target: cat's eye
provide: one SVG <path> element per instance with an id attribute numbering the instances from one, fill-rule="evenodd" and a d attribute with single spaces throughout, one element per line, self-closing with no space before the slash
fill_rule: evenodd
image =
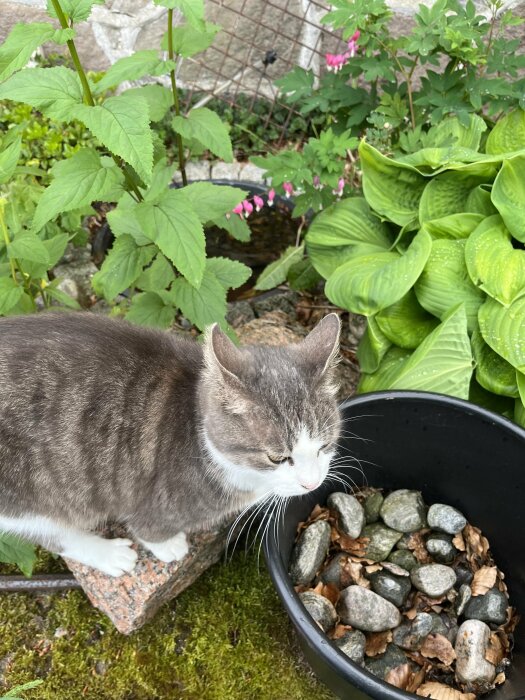
<path id="1" fill-rule="evenodd" d="M 291 464 L 293 464 L 293 460 L 292 460 L 291 456 L 280 456 L 276 457 L 268 454 L 266 455 L 270 462 L 277 465 L 283 464 L 288 461 Z"/>

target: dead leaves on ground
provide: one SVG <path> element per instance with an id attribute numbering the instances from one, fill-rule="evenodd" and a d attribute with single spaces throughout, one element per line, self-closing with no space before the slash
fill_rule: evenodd
<path id="1" fill-rule="evenodd" d="M 365 652 L 366 656 L 370 657 L 374 657 L 384 653 L 386 650 L 388 645 L 392 640 L 392 630 L 388 630 L 383 632 L 368 633 L 366 641 Z"/>
<path id="2" fill-rule="evenodd" d="M 495 586 L 497 577 L 498 569 L 494 566 L 483 566 L 475 572 L 471 585 L 472 596 L 478 596 L 483 595 Z"/>
<path id="3" fill-rule="evenodd" d="M 434 634 L 429 634 L 424 641 L 420 651 L 421 655 L 427 658 L 436 658 L 447 666 L 450 666 L 456 658 L 456 655 L 453 647 L 450 641 L 441 634 L 436 633 Z"/>
<path id="4" fill-rule="evenodd" d="M 434 700 L 476 700 L 476 695 L 472 693 L 463 693 L 444 684 L 436 682 L 426 682 L 419 687 L 416 691 L 416 695 L 426 698 L 431 698 Z"/>

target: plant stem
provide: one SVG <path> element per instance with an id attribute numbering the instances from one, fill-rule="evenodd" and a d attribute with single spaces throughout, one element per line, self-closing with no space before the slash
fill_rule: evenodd
<path id="1" fill-rule="evenodd" d="M 14 282 L 17 283 L 16 276 L 16 269 L 14 261 L 9 255 L 7 248 L 10 242 L 9 234 L 7 228 L 5 221 L 4 214 L 4 210 L 5 200 L 0 200 L 0 227 L 2 231 L 3 236 L 6 247 L 6 251 L 9 258 L 11 273 Z"/>
<path id="2" fill-rule="evenodd" d="M 67 45 L 78 75 L 82 85 L 85 102 L 90 106 L 95 106 L 95 104 L 88 80 L 79 58 L 77 50 L 74 41 L 71 39 L 67 41 Z M 139 202 L 143 200 L 141 192 L 135 182 L 129 166 L 119 160 L 117 156 L 111 154 L 114 161 L 123 173 L 129 188 L 130 188 Z M 66 29 L 70 28 L 66 17 L 61 7 L 59 0 L 51 0 L 55 12 L 62 28 Z"/>
<path id="3" fill-rule="evenodd" d="M 376 39 L 378 43 L 387 53 L 396 64 L 400 73 L 402 74 L 405 79 L 407 86 L 407 93 L 409 104 L 410 116 L 412 128 L 415 129 L 416 125 L 411 80 L 413 73 L 418 62 L 419 57 L 417 55 L 409 73 L 406 70 L 399 60 L 396 53 L 389 48 L 384 42 L 377 38 Z"/>
<path id="4" fill-rule="evenodd" d="M 176 141 L 178 149 L 179 168 L 180 168 L 182 178 L 183 186 L 187 185 L 187 179 L 185 165 L 184 151 L 182 138 L 180 134 L 176 132 Z M 173 37 L 173 9 L 168 9 L 168 56 L 171 61 L 174 60 Z M 170 72 L 170 77 L 173 96 L 173 103 L 176 116 L 180 116 L 180 109 L 178 93 L 176 81 L 175 69 L 173 68 Z"/>

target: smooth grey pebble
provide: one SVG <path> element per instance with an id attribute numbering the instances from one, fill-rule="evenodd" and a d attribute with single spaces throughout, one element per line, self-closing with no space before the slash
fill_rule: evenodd
<path id="1" fill-rule="evenodd" d="M 363 665 L 366 645 L 366 637 L 362 632 L 356 629 L 346 632 L 343 636 L 336 640 L 333 641 L 339 649 L 355 663 L 359 665 Z"/>
<path id="2" fill-rule="evenodd" d="M 342 622 L 363 631 L 377 632 L 395 628 L 401 623 L 401 616 L 399 610 L 392 603 L 370 590 L 358 585 L 351 585 L 342 591 L 338 603 L 337 610 Z"/>
<path id="3" fill-rule="evenodd" d="M 431 614 L 421 612 L 416 615 L 412 621 L 403 623 L 393 631 L 393 640 L 396 645 L 404 649 L 411 651 L 419 650 L 424 640 L 433 630 L 433 622 Z"/>
<path id="4" fill-rule="evenodd" d="M 320 625 L 324 632 L 326 632 L 333 627 L 337 619 L 337 613 L 332 603 L 325 597 L 310 591 L 299 593 L 299 597 L 312 618 Z"/>
<path id="5" fill-rule="evenodd" d="M 453 587 L 456 580 L 456 575 L 454 571 L 451 567 L 441 564 L 426 564 L 411 571 L 411 579 L 414 586 L 420 591 L 432 598 L 437 598 L 445 594 Z"/>
<path id="6" fill-rule="evenodd" d="M 336 512 L 341 530 L 350 537 L 355 538 L 359 537 L 364 524 L 365 516 L 363 507 L 353 495 L 341 492 L 335 492 L 330 495 L 327 500 L 328 507 Z"/>
<path id="7" fill-rule="evenodd" d="M 363 528 L 362 536 L 369 538 L 369 542 L 366 548 L 365 556 L 374 561 L 382 561 L 386 559 L 397 542 L 402 537 L 400 533 L 380 523 L 375 523 L 367 525 Z"/>
<path id="8" fill-rule="evenodd" d="M 450 535 L 437 533 L 432 533 L 428 535 L 425 545 L 428 552 L 436 562 L 446 564 L 451 563 L 459 552 L 452 543 L 452 538 Z"/>
<path id="9" fill-rule="evenodd" d="M 290 577 L 295 585 L 307 585 L 312 581 L 317 571 L 321 565 L 327 553 L 330 542 L 331 529 L 329 524 L 324 519 L 311 524 L 304 530 L 294 548 L 290 570 Z"/>
<path id="10" fill-rule="evenodd" d="M 408 659 L 405 653 L 394 644 L 389 644 L 386 651 L 382 656 L 371 659 L 365 659 L 365 668 L 371 673 L 382 680 L 384 680 L 389 671 L 396 667 L 407 663 Z"/>
<path id="11" fill-rule="evenodd" d="M 434 529 L 440 530 L 446 533 L 453 535 L 457 534 L 462 531 L 467 524 L 467 520 L 461 512 L 453 507 L 445 504 L 438 504 L 431 505 L 428 511 L 427 516 L 428 525 Z"/>
<path id="12" fill-rule="evenodd" d="M 383 496 L 380 492 L 376 492 L 367 497 L 364 502 L 365 519 L 367 524 L 370 524 L 378 521 L 380 516 L 379 513 L 384 500 Z"/>
<path id="13" fill-rule="evenodd" d="M 373 591 L 400 608 L 405 602 L 412 588 L 409 577 L 399 576 L 394 575 L 388 572 L 380 571 L 370 575 L 371 586 Z"/>
<path id="14" fill-rule="evenodd" d="M 403 489 L 392 492 L 385 498 L 380 510 L 381 517 L 387 526 L 402 533 L 412 532 L 420 529 L 426 526 L 426 508 L 421 493 L 417 491 Z"/>
<path id="15" fill-rule="evenodd" d="M 463 614 L 466 619 L 474 619 L 489 623 L 493 623 L 497 625 L 503 624 L 507 618 L 508 598 L 497 588 L 493 588 L 483 595 L 477 596 L 472 596 L 466 605 Z"/>
<path id="16" fill-rule="evenodd" d="M 393 550 L 389 555 L 387 561 L 391 562 L 397 565 L 410 572 L 414 568 L 418 565 L 418 563 L 414 555 L 410 551 L 406 550 Z"/>
<path id="17" fill-rule="evenodd" d="M 491 631 L 485 623 L 479 620 L 467 620 L 459 628 L 455 646 L 456 660 L 456 674 L 459 680 L 467 684 L 491 683 L 494 679 L 496 674 L 496 667 L 485 659 L 485 654 L 488 648 Z"/>

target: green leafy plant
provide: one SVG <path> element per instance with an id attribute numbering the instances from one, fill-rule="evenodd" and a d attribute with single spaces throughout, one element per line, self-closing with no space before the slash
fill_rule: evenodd
<path id="1" fill-rule="evenodd" d="M 12 280 L 5 282 L 9 313 L 23 310 L 12 301 L 26 270 L 24 254 L 43 256 L 44 229 L 67 214 L 86 210 L 95 201 L 116 204 L 107 216 L 116 240 L 93 282 L 95 291 L 112 303 L 123 290 L 130 289 L 128 299 L 120 297 L 118 308 L 131 322 L 168 327 L 179 310 L 200 329 L 215 320 L 225 327 L 226 295 L 229 288 L 240 286 L 249 277 L 250 269 L 240 263 L 223 258 L 206 259 L 204 225 L 211 221 L 245 241 L 250 235 L 245 221 L 228 215 L 244 196 L 238 189 L 203 183 L 187 184 L 185 163 L 193 143 L 209 150 L 225 160 L 232 160 L 232 147 L 226 126 L 214 112 L 206 108 L 193 109 L 186 115 L 181 114 L 176 77 L 176 60 L 180 55 L 186 57 L 211 45 L 218 28 L 205 21 L 203 0 L 159 0 L 155 3 L 167 9 L 167 31 L 163 43 L 167 51 L 167 60 L 157 50 L 143 50 L 117 61 L 100 80 L 93 80 L 82 68 L 74 41 L 76 23 L 87 20 L 95 1 L 76 3 L 69 0 L 49 0 L 48 13 L 59 20 L 61 30 L 45 22 L 15 26 L 0 49 L 0 98 L 26 104 L 57 122 L 82 124 L 90 135 L 89 143 L 51 166 L 52 182 L 40 193 L 29 226 L 16 233 L 6 221 L 3 239 L 9 259 Z M 170 190 L 173 167 L 168 164 L 165 150 L 151 126 L 171 112 L 179 166 L 185 187 Z M 67 44 L 75 70 L 65 66 L 24 68 L 31 53 L 46 40 Z M 116 95 L 110 93 L 124 81 L 169 75 L 171 90 L 157 83 L 130 89 Z M 173 12 L 176 7 L 185 15 L 186 25 L 173 28 Z"/>
<path id="2" fill-rule="evenodd" d="M 480 115 L 489 126 L 502 111 L 525 106 L 523 98 L 525 81 L 519 72 L 525 65 L 525 57 L 517 52 L 519 41 L 505 37 L 505 29 L 524 21 L 510 11 L 500 12 L 503 6 L 502 0 L 488 0 L 489 19 L 479 14 L 473 1 L 468 0 L 464 5 L 457 0 L 436 0 L 432 6 L 420 5 L 406 34 L 393 37 L 390 26 L 392 12 L 384 0 L 335 0 L 322 22 L 341 32 L 348 47 L 340 54 L 326 54 L 327 70 L 318 77 L 310 70 L 297 67 L 276 82 L 286 101 L 311 122 L 316 134 L 303 149 L 293 148 L 265 158 L 252 157 L 253 162 L 263 167 L 276 187 L 288 180 L 297 195 L 294 215 L 300 216 L 310 209 L 314 214 L 359 188 L 360 169 L 356 165 L 357 137 L 362 137 L 385 153 L 400 155 L 430 146 L 433 138 L 428 131 L 448 115 L 455 115 L 464 128 L 469 127 L 471 114 Z"/>
<path id="3" fill-rule="evenodd" d="M 480 149 L 486 126 L 480 117 L 470 114 L 468 127 L 454 116 L 429 129 L 426 147 L 406 156 L 389 158 L 364 141 L 360 145 L 364 197 L 349 198 L 335 204 L 317 216 L 305 237 L 312 263 L 327 281 L 325 293 L 334 304 L 368 317 L 367 329 L 357 352 L 363 374 L 359 388 L 361 392 L 383 389 L 424 389 L 469 399 L 499 411 L 525 426 L 525 111 L 518 108 L 497 122 Z"/>

